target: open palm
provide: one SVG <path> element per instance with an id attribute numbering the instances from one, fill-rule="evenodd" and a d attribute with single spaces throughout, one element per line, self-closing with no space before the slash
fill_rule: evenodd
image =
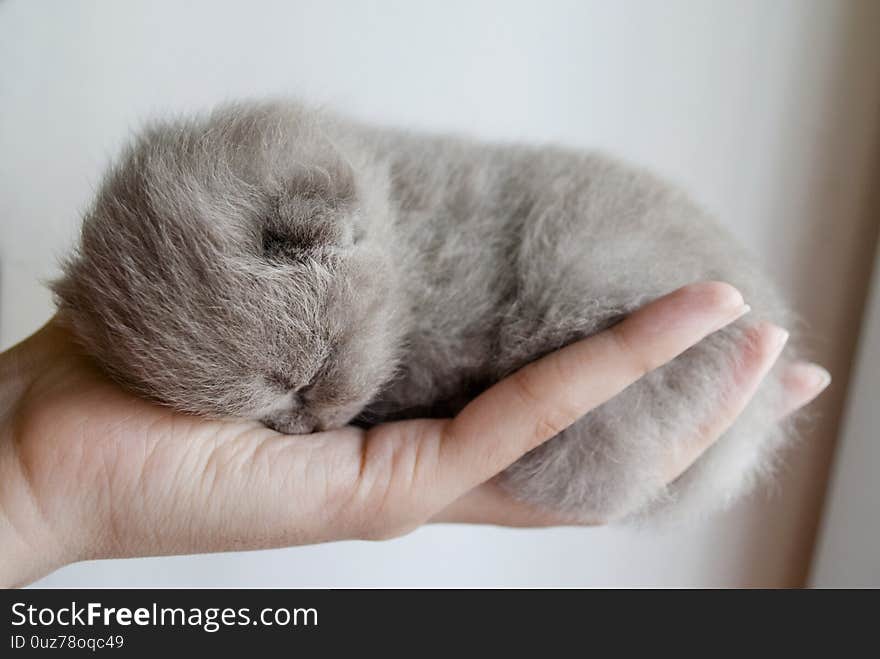
<path id="1" fill-rule="evenodd" d="M 688 286 L 647 305 L 615 328 L 562 349 L 530 365 L 489 389 L 453 419 L 428 419 L 384 424 L 367 431 L 352 427 L 297 437 L 281 435 L 255 422 L 194 418 L 137 398 L 107 379 L 76 347 L 57 318 L 0 358 L 0 583 L 25 583 L 71 561 L 96 558 L 267 548 L 354 538 L 378 539 L 401 535 L 428 521 L 534 525 L 562 524 L 570 521 L 512 499 L 491 480 L 498 472 L 602 402 L 742 313 L 743 298 L 728 285 L 710 282 Z M 778 356 L 786 336 L 781 329 L 761 323 L 753 328 L 722 408 L 695 431 L 690 454 L 671 456 L 666 466 L 670 482 L 689 466 L 736 418 Z M 828 381 L 822 369 L 801 362 L 788 366 L 786 413 L 813 398 Z"/>

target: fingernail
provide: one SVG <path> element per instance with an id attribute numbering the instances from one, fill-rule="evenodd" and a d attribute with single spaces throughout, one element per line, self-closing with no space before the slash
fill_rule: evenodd
<path id="1" fill-rule="evenodd" d="M 768 347 L 772 351 L 774 358 L 778 357 L 788 340 L 790 335 L 788 331 L 776 325 L 768 324 L 765 329 L 766 334 L 764 339 L 768 341 Z"/>
<path id="2" fill-rule="evenodd" d="M 703 301 L 716 308 L 723 309 L 739 309 L 744 303 L 743 295 L 737 288 L 725 282 L 717 281 L 703 281 L 687 285 L 682 290 L 687 290 L 691 296 L 694 296 Z"/>
<path id="3" fill-rule="evenodd" d="M 807 366 L 808 377 L 811 385 L 818 392 L 823 391 L 831 382 L 831 374 L 823 367 L 817 364 L 812 364 L 812 363 Z"/>
<path id="4" fill-rule="evenodd" d="M 747 304 L 743 304 L 735 309 L 718 324 L 713 331 L 717 331 L 732 323 L 750 311 L 751 311 L 751 307 Z"/>

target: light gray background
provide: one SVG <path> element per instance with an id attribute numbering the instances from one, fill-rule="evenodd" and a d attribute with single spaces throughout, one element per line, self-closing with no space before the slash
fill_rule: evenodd
<path id="1" fill-rule="evenodd" d="M 41 585 L 437 585 L 798 585 L 807 573 L 830 454 L 845 389 L 875 237 L 869 182 L 876 169 L 880 99 L 880 3 L 814 0 L 625 2 L 39 2 L 7 1 L 0 5 L 0 340 L 5 348 L 35 330 L 53 311 L 41 278 L 51 277 L 108 160 L 140 121 L 154 114 L 195 109 L 242 95 L 294 94 L 382 122 L 465 132 L 489 138 L 548 140 L 601 148 L 654 167 L 687 187 L 759 255 L 804 316 L 803 328 L 816 357 L 834 372 L 836 383 L 815 408 L 819 418 L 808 429 L 778 487 L 694 527 L 663 534 L 606 529 L 514 530 L 449 526 L 425 528 L 405 538 L 385 543 L 347 543 L 255 553 L 116 561 L 71 566 L 41 581 Z"/>

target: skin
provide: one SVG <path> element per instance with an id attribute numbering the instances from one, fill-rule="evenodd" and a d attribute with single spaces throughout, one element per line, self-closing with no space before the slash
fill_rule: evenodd
<path id="1" fill-rule="evenodd" d="M 384 424 L 367 431 L 351 427 L 292 438 L 252 422 L 203 419 L 184 415 L 132 396 L 104 377 L 80 351 L 57 319 L 0 356 L 0 585 L 24 585 L 62 566 L 79 560 L 269 548 L 352 539 L 383 539 L 401 536 L 430 521 L 547 527 L 572 522 L 515 501 L 494 484 L 491 478 L 522 456 L 639 378 L 746 312 L 740 293 L 724 283 L 704 282 L 684 287 L 645 306 L 613 329 L 563 348 L 524 368 L 480 395 L 454 419 L 426 419 Z M 753 328 L 720 409 L 696 429 L 687 450 L 668 456 L 667 472 L 670 483 L 707 449 L 735 419 L 777 358 L 788 334 L 780 328 L 764 323 Z M 828 384 L 827 371 L 813 364 L 795 363 L 784 374 L 788 396 L 781 416 L 807 403 Z"/>

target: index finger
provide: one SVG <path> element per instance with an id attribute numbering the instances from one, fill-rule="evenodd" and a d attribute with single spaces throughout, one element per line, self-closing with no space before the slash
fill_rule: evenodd
<path id="1" fill-rule="evenodd" d="M 445 426 L 439 462 L 443 477 L 463 492 L 491 478 L 527 452 L 553 437 L 591 410 L 611 398 L 650 371 L 671 360 L 706 336 L 728 324 L 748 311 L 741 294 L 730 285 L 719 282 L 702 282 L 683 287 L 646 305 L 612 328 L 563 348 L 528 365 L 493 386 L 473 401 Z"/>

